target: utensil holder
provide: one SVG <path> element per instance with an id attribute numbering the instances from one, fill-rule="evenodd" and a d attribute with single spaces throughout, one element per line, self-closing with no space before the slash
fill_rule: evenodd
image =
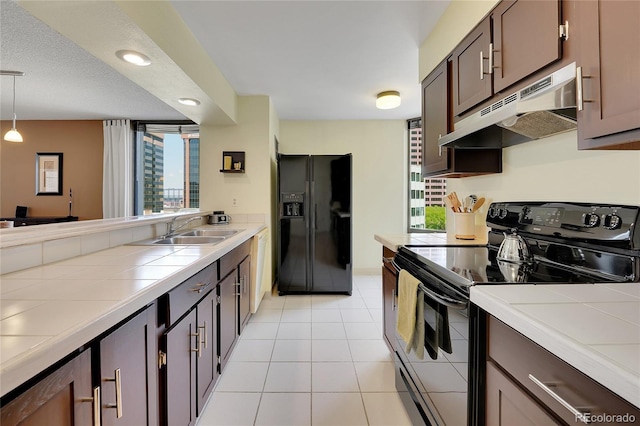
<path id="1" fill-rule="evenodd" d="M 454 230 L 456 239 L 471 240 L 475 239 L 475 213 L 469 212 L 454 212 Z"/>

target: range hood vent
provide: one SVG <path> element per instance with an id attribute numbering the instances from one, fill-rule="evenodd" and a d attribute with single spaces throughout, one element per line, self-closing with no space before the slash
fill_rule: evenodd
<path id="1" fill-rule="evenodd" d="M 503 147 L 546 137 L 576 129 L 576 101 L 575 86 L 576 64 L 572 63 L 520 90 L 505 97 L 456 123 L 454 131 L 440 138 L 439 145 L 443 147 L 472 148 Z"/>

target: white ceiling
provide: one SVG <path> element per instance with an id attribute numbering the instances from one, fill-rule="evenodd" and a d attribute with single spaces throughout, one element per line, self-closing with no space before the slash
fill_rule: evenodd
<path id="1" fill-rule="evenodd" d="M 418 48 L 448 5 L 450 0 L 433 1 L 200 1 L 172 0 L 172 4 L 207 53 L 239 95 L 269 95 L 280 119 L 302 120 L 343 119 L 405 119 L 420 115 L 420 89 L 418 73 Z M 0 68 L 25 71 L 26 75 L 16 79 L 18 120 L 131 118 L 136 119 L 184 119 L 184 115 L 150 94 L 115 70 L 38 20 L 11 1 L 0 0 Z M 402 104 L 398 109 L 382 111 L 375 108 L 375 94 L 386 90 L 399 90 L 402 96 Z M 11 78 L 2 76 L 0 82 L 1 93 L 0 118 L 11 119 Z"/>

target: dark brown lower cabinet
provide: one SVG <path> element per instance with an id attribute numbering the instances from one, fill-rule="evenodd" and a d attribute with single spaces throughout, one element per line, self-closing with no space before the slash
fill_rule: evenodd
<path id="1" fill-rule="evenodd" d="M 383 335 L 385 342 L 391 351 L 395 351 L 396 306 L 397 283 L 397 277 L 395 271 L 389 261 L 395 256 L 395 252 L 383 246 L 383 265 L 382 269 L 383 303 Z"/>
<path id="2" fill-rule="evenodd" d="M 155 375 L 157 370 L 156 358 L 157 352 L 157 347 L 154 329 L 155 309 L 148 308 L 129 320 L 109 334 L 99 342 L 100 354 L 101 417 L 103 426 L 118 425 L 157 425 L 157 406 L 155 392 L 147 392 L 147 389 L 154 389 L 156 385 Z"/>
<path id="3" fill-rule="evenodd" d="M 486 425 L 506 425 L 583 424 L 576 413 L 583 413 L 585 420 L 598 420 L 598 424 L 615 424 L 615 415 L 626 415 L 640 420 L 640 409 L 631 404 L 561 359 L 494 317 L 488 315 L 486 378 Z M 605 415 L 613 415 L 610 419 Z"/>
<path id="4" fill-rule="evenodd" d="M 250 318 L 250 287 L 251 265 L 251 259 L 248 255 L 238 266 L 238 277 L 240 286 L 239 291 L 239 296 L 238 300 L 239 306 L 239 317 L 238 332 L 240 335 Z"/>
<path id="5" fill-rule="evenodd" d="M 525 392 L 500 371 L 493 363 L 488 361 L 486 371 L 486 384 L 487 388 L 486 403 L 486 415 L 487 419 L 486 424 L 496 426 L 529 425 L 533 426 L 554 425 L 559 424 L 535 401 Z"/>
<path id="6" fill-rule="evenodd" d="M 217 293 L 215 288 L 207 293 L 188 314 L 175 323 L 163 336 L 166 359 L 164 382 L 166 409 L 166 425 L 191 425 L 195 423 L 196 418 L 201 412 L 208 399 L 219 376 L 217 365 Z"/>
<path id="7" fill-rule="evenodd" d="M 196 380 L 196 351 L 200 344 L 196 319 L 196 310 L 192 310 L 183 318 L 174 324 L 163 336 L 166 356 L 166 364 L 164 368 L 164 382 L 166 410 L 166 425 L 194 425 L 196 420 Z"/>
<path id="8" fill-rule="evenodd" d="M 46 425 L 53 426 L 88 425 L 95 424 L 93 416 L 93 392 L 91 380 L 91 350 L 87 349 L 63 365 L 7 404 L 1 408 L 0 424 L 4 426 L 22 425 L 27 426 L 39 426 Z"/>
<path id="9" fill-rule="evenodd" d="M 237 295 L 238 293 L 237 270 L 235 269 L 225 277 L 219 284 L 219 293 L 220 297 L 219 312 L 219 342 L 220 372 L 222 373 L 231 354 L 238 337 L 238 310 Z"/>
<path id="10" fill-rule="evenodd" d="M 197 369 L 197 412 L 200 414 L 219 376 L 217 361 L 217 293 L 214 289 L 202 300 L 197 304 L 197 325 L 200 342 L 200 346 L 196 361 Z"/>

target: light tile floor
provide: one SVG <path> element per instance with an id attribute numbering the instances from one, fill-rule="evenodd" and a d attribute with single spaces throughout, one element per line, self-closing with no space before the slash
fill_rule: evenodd
<path id="1" fill-rule="evenodd" d="M 382 304 L 381 275 L 364 276 L 353 276 L 353 296 L 333 295 L 305 295 L 287 296 L 267 295 L 245 329 L 236 346 L 229 362 L 198 422 L 198 426 L 228 425 L 320 425 L 335 426 L 358 425 L 412 425 L 395 389 L 394 366 L 389 352 L 382 338 Z"/>

